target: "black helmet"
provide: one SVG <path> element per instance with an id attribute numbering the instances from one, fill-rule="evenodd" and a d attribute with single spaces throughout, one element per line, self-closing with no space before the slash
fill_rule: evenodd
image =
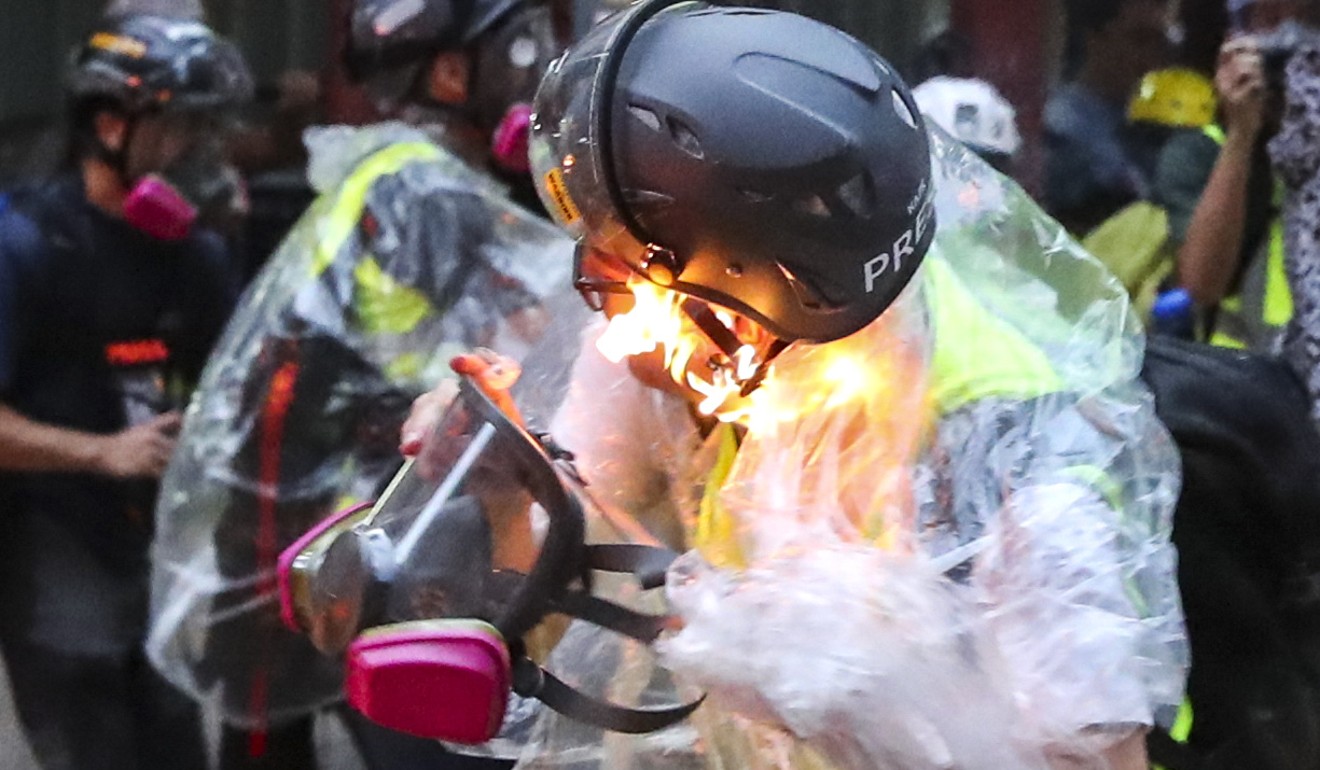
<path id="1" fill-rule="evenodd" d="M 419 63 L 438 52 L 468 45 L 527 0 L 353 0 L 351 4 L 349 36 L 345 59 L 350 75 L 359 80 L 386 70 L 392 70 Z"/>
<path id="2" fill-rule="evenodd" d="M 251 98 L 253 87 L 252 77 L 244 59 L 237 49 L 198 21 L 150 15 L 125 15 L 105 19 L 87 38 L 76 54 L 68 81 L 68 95 L 73 102 L 97 99 L 113 101 L 128 111 L 214 109 L 237 105 Z"/>
<path id="3" fill-rule="evenodd" d="M 829 26 L 789 13 L 670 0 L 646 0 L 594 29 L 552 68 L 537 96 L 532 155 L 538 187 L 549 210 L 587 246 L 618 259 L 654 282 L 746 315 L 783 340 L 831 341 L 858 331 L 880 315 L 912 278 L 933 237 L 933 190 L 927 133 L 908 89 L 891 66 L 857 40 Z"/>

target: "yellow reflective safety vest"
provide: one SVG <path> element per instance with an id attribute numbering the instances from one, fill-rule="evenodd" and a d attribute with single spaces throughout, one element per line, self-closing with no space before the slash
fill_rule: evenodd
<path id="1" fill-rule="evenodd" d="M 1061 391 L 1065 386 L 1044 353 L 1009 323 L 991 314 L 975 297 L 947 263 L 939 259 L 926 259 L 921 275 L 928 295 L 933 339 L 928 384 L 936 419 L 977 401 L 994 397 L 1028 400 Z M 713 565 L 740 568 L 746 563 L 737 542 L 736 523 L 720 502 L 720 491 L 732 470 L 739 446 L 734 425 L 720 425 L 711 440 L 718 442 L 717 459 L 706 480 L 691 543 Z M 1102 479 L 1089 477 L 1080 480 L 1102 487 Z"/>
<path id="2" fill-rule="evenodd" d="M 409 164 L 439 159 L 443 151 L 423 141 L 390 145 L 372 154 L 359 164 L 335 191 L 315 203 L 320 237 L 316 244 L 310 268 L 313 277 L 319 277 L 336 262 L 365 213 L 368 192 L 379 178 L 398 172 Z M 354 255 L 352 310 L 363 334 L 406 334 L 437 311 L 425 294 L 392 278 L 369 252 Z M 403 353 L 389 363 L 386 373 L 391 379 L 416 375 L 421 363 L 419 355 Z M 347 495 L 337 502 L 337 508 L 344 509 L 360 501 Z"/>
<path id="3" fill-rule="evenodd" d="M 1254 254 L 1243 275 L 1241 286 L 1236 294 L 1225 299 L 1219 305 L 1209 343 L 1222 347 L 1267 351 L 1293 315 L 1293 303 L 1284 263 L 1284 232 L 1281 218 L 1276 214 L 1269 226 L 1266 257 L 1262 260 Z M 1218 124 L 1204 127 L 1203 132 L 1221 146 L 1225 140 L 1224 130 Z M 1282 203 L 1282 187 L 1276 184 L 1275 205 Z"/>
<path id="4" fill-rule="evenodd" d="M 313 276 L 319 276 L 333 264 L 362 218 L 369 190 L 379 178 L 396 173 L 411 163 L 438 159 L 442 153 L 439 148 L 424 142 L 393 144 L 371 155 L 357 166 L 328 201 L 328 209 L 322 213 L 320 228 L 322 236 L 317 243 L 311 267 Z M 406 334 L 436 311 L 425 294 L 414 288 L 397 282 L 383 270 L 373 255 L 365 252 L 355 257 L 352 273 L 354 279 L 353 310 L 364 334 Z"/>
<path id="5" fill-rule="evenodd" d="M 929 363 L 929 386 L 936 419 L 983 399 L 996 398 L 1028 400 L 1063 391 L 1067 387 L 1042 350 L 1009 323 L 991 314 L 943 259 L 927 259 L 921 272 L 929 301 L 933 346 Z M 719 493 L 731 474 L 739 449 L 738 430 L 731 424 L 721 424 L 711 438 L 717 445 L 716 461 L 706 478 L 691 543 L 709 563 L 722 568 L 742 569 L 748 565 L 737 539 L 737 523 L 722 504 Z M 1123 502 L 1114 481 L 1102 469 L 1083 464 L 1067 469 L 1078 483 L 1092 487 L 1122 516 Z M 1185 743 L 1192 724 L 1191 704 L 1185 700 L 1169 733 L 1177 743 Z M 1135 585 L 1129 582 L 1124 589 L 1139 611 L 1145 613 L 1145 603 Z M 1151 770 L 1165 770 L 1156 764 Z"/>

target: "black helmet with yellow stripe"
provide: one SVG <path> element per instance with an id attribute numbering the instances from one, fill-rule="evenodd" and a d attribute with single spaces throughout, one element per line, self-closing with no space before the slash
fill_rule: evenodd
<path id="1" fill-rule="evenodd" d="M 253 79 L 243 56 L 234 46 L 197 21 L 160 16 L 134 14 L 107 18 L 90 33 L 75 54 L 66 87 L 71 102 L 95 101 L 112 104 L 131 114 L 154 111 L 221 109 L 246 102 L 253 93 Z"/>

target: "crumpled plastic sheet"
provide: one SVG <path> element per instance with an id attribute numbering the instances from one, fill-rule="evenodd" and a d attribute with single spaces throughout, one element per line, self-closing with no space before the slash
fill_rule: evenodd
<path id="1" fill-rule="evenodd" d="M 340 698 L 342 662 L 319 655 L 303 636 L 284 630 L 277 616 L 275 560 L 281 550 L 321 519 L 353 502 L 374 499 L 399 466 L 398 433 L 413 398 L 447 375 L 450 356 L 482 345 L 517 358 L 526 353 L 561 309 L 579 302 L 568 290 L 573 245 L 550 224 L 510 203 L 496 183 L 443 150 L 435 159 L 411 162 L 372 183 L 366 195 L 367 217 L 352 214 L 343 244 L 319 270 L 318 249 L 334 232 L 336 192 L 361 161 L 392 144 L 430 141 L 427 136 L 398 123 L 364 129 L 330 128 L 310 133 L 313 179 L 322 195 L 295 227 L 242 301 L 205 372 L 185 418 L 177 455 L 163 480 L 157 513 L 151 624 L 146 648 L 152 662 L 173 684 L 218 708 L 225 721 L 254 728 L 302 715 Z"/>
<path id="2" fill-rule="evenodd" d="M 1023 756 L 1006 737 L 1015 733 L 1015 712 L 995 646 L 970 595 L 936 571 L 930 560 L 861 545 L 839 545 L 795 552 L 737 574 L 713 568 L 693 552 L 673 567 L 668 595 L 686 627 L 662 646 L 666 664 L 709 686 L 711 705 L 760 723 L 782 725 L 841 767 L 947 768 L 980 766 L 1010 770 L 1046 768 L 1040 757 Z"/>
<path id="3" fill-rule="evenodd" d="M 597 501 L 632 513 L 651 535 L 690 551 L 671 574 L 670 600 L 686 626 L 652 651 L 584 623 L 574 623 L 546 662 L 549 670 L 592 693 L 632 704 L 681 702 L 674 682 L 711 692 L 712 698 L 686 723 L 645 737 L 607 734 L 542 709 L 520 756 L 520 767 L 887 768 L 1036 769 L 1058 754 L 1095 759 L 1109 744 L 1156 720 L 1167 725 L 1182 699 L 1187 653 L 1170 535 L 1179 482 L 1178 454 L 1138 376 L 1145 343 L 1122 286 L 1012 183 L 937 130 L 933 140 L 938 229 L 935 247 L 914 284 L 882 318 L 855 336 L 827 345 L 795 346 L 780 356 L 719 496 L 724 525 L 713 527 L 700 502 L 718 451 L 719 430 L 703 441 L 683 403 L 643 387 L 590 347 L 599 326 L 589 330 L 552 432 L 571 450 Z"/>

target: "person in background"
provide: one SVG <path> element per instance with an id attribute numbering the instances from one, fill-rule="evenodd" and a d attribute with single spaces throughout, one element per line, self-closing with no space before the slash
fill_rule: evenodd
<path id="1" fill-rule="evenodd" d="M 1160 153 L 1167 141 L 1180 131 L 1186 129 L 1201 130 L 1215 121 L 1218 104 L 1213 80 L 1202 73 L 1185 67 L 1170 67 L 1147 73 L 1141 80 L 1128 105 L 1127 118 L 1133 158 L 1147 179 L 1154 179 Z"/>
<path id="2" fill-rule="evenodd" d="M 337 511 L 374 497 L 400 465 L 394 447 L 409 403 L 447 364 L 449 352 L 494 344 L 523 349 L 542 332 L 546 294 L 568 282 L 572 245 L 536 210 L 517 203 L 536 197 L 526 169 L 530 103 L 542 73 L 560 49 L 548 7 L 530 0 L 356 0 L 346 5 L 349 39 L 344 62 L 390 120 L 362 127 L 327 127 L 308 132 L 309 180 L 319 196 L 260 271 L 219 344 L 183 428 L 178 457 L 164 480 L 158 525 L 150 659 L 172 681 L 222 713 L 221 768 L 312 768 L 314 716 L 341 699 L 343 667 L 282 627 L 275 589 L 276 557 L 304 530 Z M 378 768 L 446 767 L 454 763 L 440 744 L 386 731 L 345 710 L 367 764 Z"/>
<path id="3" fill-rule="evenodd" d="M 1198 314 L 1185 289 L 1172 285 L 1176 248 L 1170 240 L 1168 212 L 1151 200 L 1143 199 L 1130 203 L 1084 236 L 1081 243 L 1120 279 L 1131 295 L 1139 316 L 1152 322 L 1148 328 L 1161 333 L 1172 333 L 1189 340 L 1200 336 Z M 1169 68 L 1146 74 L 1128 108 L 1128 127 L 1137 164 L 1153 175 L 1159 156 L 1169 139 L 1189 130 L 1199 131 L 1214 122 L 1217 104 L 1213 83 L 1202 74 L 1185 68 Z"/>
<path id="4" fill-rule="evenodd" d="M 0 565 L 0 634 L 20 721 L 44 770 L 206 768 L 197 709 L 153 673 L 142 652 L 147 620 L 149 562 L 155 483 L 173 454 L 182 406 L 236 299 L 237 284 L 221 239 L 193 222 L 205 195 L 197 186 L 221 170 L 226 117 L 251 94 L 251 78 L 238 51 L 197 21 L 129 14 L 102 20 L 77 51 L 67 85 L 73 166 L 64 174 L 9 194 L 0 222 L 0 470 L 4 496 L 6 557 Z"/>
<path id="5" fill-rule="evenodd" d="M 1215 345 L 1274 353 L 1294 308 L 1284 268 L 1284 239 L 1279 213 L 1283 193 L 1271 169 L 1266 146 L 1277 131 L 1282 113 L 1282 84 L 1270 82 L 1260 47 L 1261 37 L 1304 15 L 1306 4 L 1288 0 L 1229 0 L 1228 7 L 1233 32 L 1221 49 L 1214 81 L 1219 102 L 1218 121 L 1198 131 L 1188 131 L 1170 139 L 1160 154 L 1153 192 L 1154 201 L 1168 211 L 1170 236 L 1177 253 L 1177 282 L 1207 316 L 1210 340 Z"/>
<path id="6" fill-rule="evenodd" d="M 1143 74 L 1163 66 L 1169 50 L 1167 30 L 1171 15 L 1167 0 L 1070 0 L 1066 6 L 1070 55 L 1075 63 L 1071 78 L 1052 94 L 1045 107 L 1046 175 L 1043 202 L 1046 210 L 1075 234 L 1085 234 L 1128 203 L 1148 196 L 1149 182 L 1132 155 L 1124 134 L 1126 107 Z"/>

